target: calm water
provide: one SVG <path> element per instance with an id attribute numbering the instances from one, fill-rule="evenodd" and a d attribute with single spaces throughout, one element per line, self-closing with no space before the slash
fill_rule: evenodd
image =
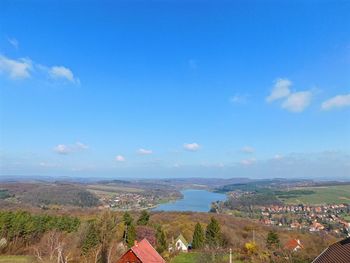
<path id="1" fill-rule="evenodd" d="M 163 204 L 159 205 L 157 208 L 153 209 L 157 211 L 163 210 L 161 211 L 185 211 L 204 212 L 208 212 L 210 208 L 212 202 L 220 200 L 221 201 L 226 200 L 226 195 L 224 194 L 210 192 L 205 190 L 201 190 L 188 189 L 180 192 L 183 194 L 184 198 L 176 201 Z"/>

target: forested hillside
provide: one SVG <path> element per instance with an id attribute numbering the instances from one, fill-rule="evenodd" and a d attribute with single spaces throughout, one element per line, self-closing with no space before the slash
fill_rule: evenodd
<path id="1" fill-rule="evenodd" d="M 252 220 L 236 218 L 228 215 L 219 215 L 208 213 L 192 213 L 163 212 L 151 213 L 146 211 L 127 213 L 105 211 L 97 214 L 60 215 L 52 215 L 42 212 L 38 213 L 1 211 L 0 216 L 0 232 L 1 236 L 0 251 L 2 255 L 27 255 L 39 262 L 55 262 L 59 259 L 63 262 L 115 262 L 120 255 L 137 240 L 147 238 L 158 251 L 169 262 L 178 257 L 178 252 L 169 252 L 173 240 L 181 233 L 187 241 L 193 243 L 194 262 L 221 262 L 225 259 L 230 248 L 232 248 L 235 262 L 283 262 L 287 256 L 291 262 L 309 262 L 329 244 L 336 239 L 331 236 L 324 236 L 296 231 L 286 231 L 264 226 Z M 304 249 L 298 252 L 294 252 L 284 249 L 285 244 L 292 238 L 300 239 L 304 245 Z"/>
<path id="2" fill-rule="evenodd" d="M 93 194 L 85 189 L 82 185 L 62 183 L 9 183 L 0 185 L 3 189 L 1 193 L 3 197 L 2 199 L 12 197 L 12 201 L 15 203 L 20 203 L 27 204 L 35 206 L 43 206 L 41 207 L 52 205 L 72 206 L 83 207 L 93 207 L 98 205 L 99 201 L 97 197 Z"/>

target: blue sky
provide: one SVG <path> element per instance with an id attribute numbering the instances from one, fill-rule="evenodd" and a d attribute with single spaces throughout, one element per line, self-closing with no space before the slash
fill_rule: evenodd
<path id="1" fill-rule="evenodd" d="M 127 177 L 135 178 L 204 176 L 209 177 L 307 177 L 350 178 L 350 1 L 177 1 L 0 1 L 0 175 L 19 175 Z"/>

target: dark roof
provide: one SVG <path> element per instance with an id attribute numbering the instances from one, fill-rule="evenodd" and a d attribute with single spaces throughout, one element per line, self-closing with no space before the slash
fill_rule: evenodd
<path id="1" fill-rule="evenodd" d="M 349 263 L 350 261 L 350 237 L 333 244 L 323 251 L 312 263 Z"/>

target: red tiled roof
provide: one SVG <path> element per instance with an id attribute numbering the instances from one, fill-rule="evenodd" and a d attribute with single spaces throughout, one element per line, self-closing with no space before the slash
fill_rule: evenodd
<path id="1" fill-rule="evenodd" d="M 144 263 L 165 263 L 165 261 L 158 253 L 153 247 L 147 240 L 148 239 L 143 239 L 143 240 L 131 247 L 131 249 L 138 258 Z"/>
<path id="2" fill-rule="evenodd" d="M 298 247 L 303 248 L 303 246 L 299 240 L 295 239 L 293 239 L 289 240 L 285 245 L 285 248 L 288 249 L 293 250 L 297 248 Z"/>
<path id="3" fill-rule="evenodd" d="M 333 244 L 330 246 L 319 255 L 312 263 L 349 263 L 350 261 L 350 238 L 347 238 L 343 240 Z"/>

